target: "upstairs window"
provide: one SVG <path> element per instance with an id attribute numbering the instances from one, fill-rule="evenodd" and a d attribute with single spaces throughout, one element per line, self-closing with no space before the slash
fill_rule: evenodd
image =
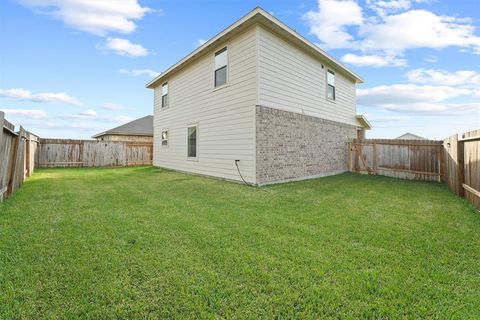
<path id="1" fill-rule="evenodd" d="M 162 146 L 168 146 L 168 131 L 162 131 L 161 140 Z"/>
<path id="2" fill-rule="evenodd" d="M 197 156 L 197 151 L 196 153 L 197 147 L 197 127 L 195 126 L 190 126 L 192 127 L 188 127 L 188 133 L 187 140 L 188 152 L 187 154 L 189 158 L 196 158 Z"/>
<path id="3" fill-rule="evenodd" d="M 327 99 L 331 100 L 335 100 L 336 93 L 335 90 L 335 73 L 332 71 L 328 70 L 327 73 Z"/>
<path id="4" fill-rule="evenodd" d="M 162 108 L 164 108 L 168 107 L 169 102 L 168 95 L 168 82 L 162 85 Z"/>
<path id="5" fill-rule="evenodd" d="M 217 87 L 223 85 L 227 83 L 227 78 L 228 52 L 226 47 L 215 53 L 215 61 L 214 82 L 214 86 Z"/>

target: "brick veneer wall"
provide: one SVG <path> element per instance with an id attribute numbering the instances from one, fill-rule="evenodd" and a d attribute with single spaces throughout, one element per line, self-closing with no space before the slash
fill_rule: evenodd
<path id="1" fill-rule="evenodd" d="M 347 170 L 347 142 L 356 137 L 356 130 L 355 126 L 296 113 L 289 112 L 263 106 L 256 106 L 256 174 L 257 184 L 266 184 L 276 182 L 336 174 Z"/>

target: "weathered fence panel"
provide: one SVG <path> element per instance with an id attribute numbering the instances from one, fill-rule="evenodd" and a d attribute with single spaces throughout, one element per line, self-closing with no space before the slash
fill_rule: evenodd
<path id="1" fill-rule="evenodd" d="M 126 146 L 127 146 L 126 153 L 127 151 L 127 158 L 126 156 L 127 161 L 126 166 L 146 165 L 151 165 L 153 156 L 153 143 L 133 143 L 129 142 Z"/>
<path id="2" fill-rule="evenodd" d="M 25 178 L 25 144 L 26 134 L 24 129 L 21 126 L 16 139 L 14 155 L 13 169 L 11 181 L 10 180 L 8 193 L 13 194 L 16 190 L 20 188 Z"/>
<path id="3" fill-rule="evenodd" d="M 464 190 L 464 194 L 466 199 L 473 204 L 476 208 L 480 209 L 480 129 L 464 133 L 459 141 L 462 146 L 463 152 L 463 174 L 464 174 L 462 186 Z"/>
<path id="4" fill-rule="evenodd" d="M 126 143 L 122 142 L 115 142 L 93 141 L 85 141 L 83 149 L 83 166 L 92 167 L 124 166 L 126 166 L 127 161 L 126 156 Z"/>
<path id="5" fill-rule="evenodd" d="M 26 155 L 25 159 L 26 163 L 26 177 L 30 177 L 33 172 L 36 165 L 38 163 L 37 158 L 38 154 L 37 152 L 39 140 L 38 137 L 30 133 L 27 133 L 26 148 Z"/>
<path id="6" fill-rule="evenodd" d="M 14 126 L 4 118 L 4 113 L 0 111 L 0 202 L 14 193 L 22 185 L 24 180 L 33 172 L 34 168 L 38 137 L 30 133 L 27 133 L 21 126 L 18 133 L 14 133 Z"/>
<path id="7" fill-rule="evenodd" d="M 445 139 L 443 144 L 444 148 L 445 164 L 445 180 L 450 190 L 454 193 L 459 196 L 463 196 L 464 194 L 462 185 L 464 176 L 463 169 L 464 169 L 463 160 L 463 144 L 458 142 L 458 133 Z"/>
<path id="8" fill-rule="evenodd" d="M 68 167 L 72 166 L 74 167 L 81 166 L 83 162 L 82 161 L 83 145 L 82 140 L 60 139 L 40 139 L 40 142 L 38 156 L 38 167 Z"/>
<path id="9" fill-rule="evenodd" d="M 8 187 L 10 180 L 11 171 L 13 159 L 12 154 L 12 150 L 15 146 L 16 136 L 13 125 L 4 119 L 4 113 L 0 111 L 0 202 L 7 196 Z"/>
<path id="10" fill-rule="evenodd" d="M 143 143 L 141 144 L 128 142 L 87 140 L 44 139 L 40 140 L 38 167 L 101 167 L 122 166 L 151 165 L 153 157 L 153 143 Z"/>
<path id="11" fill-rule="evenodd" d="M 405 140 L 383 139 L 365 139 L 359 140 L 355 139 L 350 145 L 349 150 L 349 165 L 350 171 L 362 173 L 375 174 L 411 180 L 434 181 L 443 181 L 444 171 L 444 157 L 442 151 L 442 141 L 430 140 Z"/>

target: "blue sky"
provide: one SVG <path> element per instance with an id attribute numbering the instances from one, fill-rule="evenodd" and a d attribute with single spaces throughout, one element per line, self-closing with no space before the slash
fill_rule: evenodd
<path id="1" fill-rule="evenodd" d="M 262 7 L 341 61 L 364 78 L 365 82 L 357 87 L 357 113 L 366 115 L 375 128 L 367 136 L 392 138 L 408 131 L 426 137 L 440 139 L 452 134 L 480 127 L 480 4 L 477 0 L 455 1 L 414 0 L 316 1 L 196 1 L 110 0 L 106 1 L 64 0 L 7 0 L 0 3 L 0 110 L 5 111 L 8 119 L 43 137 L 87 138 L 94 134 L 139 117 L 152 113 L 153 93 L 144 86 L 157 73 L 166 69 L 211 37 L 257 6 Z"/>

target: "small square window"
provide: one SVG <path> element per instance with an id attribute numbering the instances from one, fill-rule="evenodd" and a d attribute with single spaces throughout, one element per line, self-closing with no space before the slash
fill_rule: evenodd
<path id="1" fill-rule="evenodd" d="M 162 146 L 168 146 L 168 131 L 162 131 L 161 140 Z"/>

